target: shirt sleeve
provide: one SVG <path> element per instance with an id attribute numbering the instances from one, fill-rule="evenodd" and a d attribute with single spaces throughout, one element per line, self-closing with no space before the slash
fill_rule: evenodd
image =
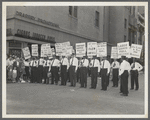
<path id="1" fill-rule="evenodd" d="M 97 60 L 98 68 L 98 72 L 100 72 L 100 64 L 99 60 Z"/>
<path id="2" fill-rule="evenodd" d="M 138 71 L 141 71 L 143 68 L 143 66 L 138 63 L 137 62 L 138 67 Z"/>
<path id="3" fill-rule="evenodd" d="M 75 69 L 77 72 L 78 64 L 78 59 L 76 57 L 75 64 L 76 68 Z"/>
<path id="4" fill-rule="evenodd" d="M 69 62 L 67 58 L 66 57 L 67 67 L 67 71 L 69 67 Z"/>
<path id="5" fill-rule="evenodd" d="M 108 60 L 107 62 L 107 74 L 109 74 L 110 70 L 110 64 Z"/>

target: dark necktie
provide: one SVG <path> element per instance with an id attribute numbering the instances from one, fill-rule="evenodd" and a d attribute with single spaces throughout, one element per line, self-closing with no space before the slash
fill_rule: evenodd
<path id="1" fill-rule="evenodd" d="M 62 64 L 63 65 L 64 58 L 63 57 Z"/>
<path id="2" fill-rule="evenodd" d="M 93 66 L 94 68 L 95 60 L 94 58 Z"/>
<path id="3" fill-rule="evenodd" d="M 71 66 L 73 63 L 74 58 L 72 58 Z"/>
<path id="4" fill-rule="evenodd" d="M 113 67 L 117 66 L 116 65 L 115 61 Z"/>
<path id="5" fill-rule="evenodd" d="M 52 63 L 52 67 L 53 65 L 53 64 L 55 60 L 55 58 Z"/>
<path id="6" fill-rule="evenodd" d="M 136 68 L 135 67 L 135 63 L 133 63 L 132 69 Z"/>
<path id="7" fill-rule="evenodd" d="M 105 60 L 103 62 L 103 67 L 104 69 Z"/>

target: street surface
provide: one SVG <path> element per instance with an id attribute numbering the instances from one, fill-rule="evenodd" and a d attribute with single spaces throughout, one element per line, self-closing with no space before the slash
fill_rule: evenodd
<path id="1" fill-rule="evenodd" d="M 140 72 L 139 79 L 139 87 L 140 87 L 138 91 L 132 90 L 130 90 L 130 77 L 129 80 L 129 94 L 126 98 L 126 96 L 120 96 L 120 86 L 117 88 L 112 87 L 112 82 L 111 80 L 108 88 L 107 91 L 103 91 L 99 89 L 101 89 L 101 82 L 99 78 L 98 81 L 98 85 L 96 89 L 90 89 L 91 79 L 92 78 L 88 77 L 88 84 L 87 88 L 80 88 L 80 84 L 78 82 L 76 86 L 77 87 L 69 87 L 70 83 L 68 81 L 67 86 L 51 85 L 50 83 L 49 85 L 33 83 L 7 83 L 6 94 L 7 98 L 6 111 L 7 114 L 144 114 L 144 74 Z M 59 83 L 60 85 L 60 80 Z"/>

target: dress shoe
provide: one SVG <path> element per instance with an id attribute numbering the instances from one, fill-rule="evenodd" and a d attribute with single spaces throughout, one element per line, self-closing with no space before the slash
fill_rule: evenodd
<path id="1" fill-rule="evenodd" d="M 111 86 L 114 87 L 116 86 Z"/>
<path id="2" fill-rule="evenodd" d="M 133 88 L 130 88 L 130 90 L 133 90 Z"/>
<path id="3" fill-rule="evenodd" d="M 93 87 L 90 87 L 90 89 L 93 89 Z"/>
<path id="4" fill-rule="evenodd" d="M 137 91 L 139 89 L 134 89 Z"/>

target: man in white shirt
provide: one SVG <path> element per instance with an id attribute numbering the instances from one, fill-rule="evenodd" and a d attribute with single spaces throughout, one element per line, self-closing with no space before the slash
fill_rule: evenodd
<path id="1" fill-rule="evenodd" d="M 143 67 L 138 63 L 136 58 L 133 58 L 133 63 L 131 65 L 131 89 L 129 90 L 133 90 L 134 88 L 134 82 L 136 86 L 136 89 L 134 90 L 138 90 L 139 89 L 138 76 L 139 73 L 137 73 L 143 69 Z"/>
<path id="2" fill-rule="evenodd" d="M 31 78 L 30 82 L 33 83 L 34 75 L 35 67 L 33 66 L 35 58 L 31 58 L 30 63 L 29 61 L 29 65 L 31 68 Z"/>
<path id="3" fill-rule="evenodd" d="M 118 80 L 119 74 L 119 67 L 120 67 L 119 63 L 115 58 L 113 62 L 111 65 L 111 67 L 113 75 L 113 80 L 112 78 L 113 82 L 113 86 L 111 87 L 118 87 L 118 83 L 119 79 Z"/>
<path id="4" fill-rule="evenodd" d="M 108 84 L 109 86 L 109 81 L 108 77 L 110 72 L 110 64 L 108 60 L 106 60 L 106 57 L 103 57 L 101 63 L 101 79 L 102 89 L 100 89 L 106 91 L 107 89 Z"/>
<path id="5" fill-rule="evenodd" d="M 49 67 L 47 66 L 48 62 L 48 57 L 46 57 L 45 59 L 44 57 L 43 64 L 43 74 L 44 84 L 49 83 L 45 81 L 47 81 L 47 75 Z"/>
<path id="6" fill-rule="evenodd" d="M 58 85 L 59 76 L 58 71 L 59 73 L 60 62 L 56 57 L 56 55 L 53 55 L 53 58 L 51 66 L 51 73 L 52 75 L 51 84 L 54 84 L 54 78 L 55 80 L 55 84 Z"/>
<path id="7" fill-rule="evenodd" d="M 36 83 L 34 82 L 39 83 L 40 83 L 40 77 L 39 70 L 38 65 L 39 67 L 39 61 L 38 57 L 36 58 L 35 58 L 33 66 L 34 66 L 34 77 L 33 75 L 34 79 L 33 78 L 34 81 L 32 82 Z"/>
<path id="8" fill-rule="evenodd" d="M 128 89 L 128 78 L 131 68 L 130 64 L 129 63 L 126 59 L 126 56 L 122 56 L 122 61 L 120 65 L 119 72 L 119 77 L 121 80 L 120 84 L 121 82 L 120 89 L 120 93 L 123 93 L 120 95 L 127 96 L 128 96 L 128 92 L 129 94 Z"/>
<path id="9" fill-rule="evenodd" d="M 83 88 L 82 87 L 86 88 L 87 86 L 87 75 L 89 63 L 88 59 L 86 59 L 86 56 L 83 56 L 83 59 L 81 61 L 81 66 L 80 71 L 81 75 L 80 73 L 81 77 L 80 75 L 81 81 L 81 86 L 79 87 Z"/>
<path id="10" fill-rule="evenodd" d="M 39 60 L 38 73 L 39 76 L 38 83 L 42 83 L 43 75 L 43 69 L 44 59 L 41 57 Z"/>
<path id="11" fill-rule="evenodd" d="M 67 72 L 69 68 L 69 62 L 67 58 L 66 59 L 65 55 L 62 55 L 61 64 L 61 85 L 66 85 L 67 79 Z"/>
<path id="12" fill-rule="evenodd" d="M 77 82 L 81 83 L 81 71 L 80 73 L 81 67 L 81 62 L 82 58 L 80 57 L 78 57 L 78 63 L 77 76 L 76 74 L 77 78 Z"/>
<path id="13" fill-rule="evenodd" d="M 70 87 L 71 86 L 75 87 L 76 85 L 76 74 L 78 66 L 78 60 L 75 56 L 75 53 L 72 53 L 70 61 L 69 75 L 71 83 Z"/>
<path id="14" fill-rule="evenodd" d="M 94 55 L 93 58 L 90 63 L 89 66 L 91 69 L 90 68 L 91 72 L 91 88 L 89 89 L 96 89 L 97 84 L 97 80 L 98 74 L 100 71 L 100 65 L 99 61 L 96 57 L 96 55 Z"/>

